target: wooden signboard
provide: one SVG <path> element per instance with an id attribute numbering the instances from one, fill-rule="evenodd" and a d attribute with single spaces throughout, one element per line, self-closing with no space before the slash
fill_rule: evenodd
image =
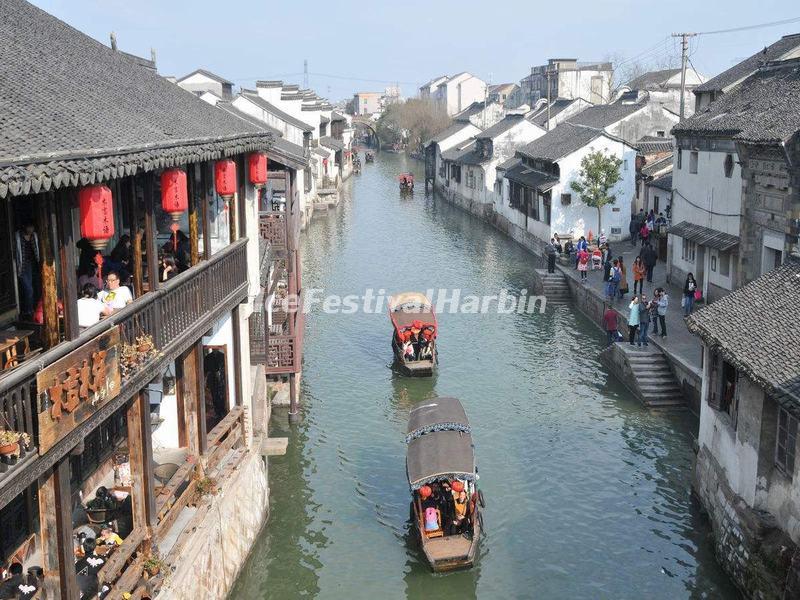
<path id="1" fill-rule="evenodd" d="M 38 400 L 39 452 L 44 453 L 70 432 L 76 426 L 85 421 L 101 407 L 119 394 L 121 382 L 118 361 L 120 341 L 119 328 L 115 327 L 40 371 L 37 377 Z"/>

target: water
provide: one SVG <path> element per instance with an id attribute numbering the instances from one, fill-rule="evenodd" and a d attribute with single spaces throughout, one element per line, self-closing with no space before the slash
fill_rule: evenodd
<path id="1" fill-rule="evenodd" d="M 303 422 L 290 428 L 283 413 L 273 416 L 273 435 L 290 437 L 287 456 L 270 458 L 272 516 L 232 593 L 233 598 L 428 598 L 465 600 L 471 598 L 738 598 L 713 559 L 709 528 L 690 497 L 693 417 L 648 412 L 597 361 L 602 334 L 568 304 L 549 305 L 544 315 L 440 314 L 440 369 L 433 379 L 410 380 L 391 370 L 390 325 L 386 314 L 332 315 L 316 311 L 307 317 L 302 395 Z M 347 183 L 343 203 L 334 214 L 315 220 L 303 240 L 304 286 L 339 294 L 363 294 L 367 287 L 391 292 L 459 287 L 465 295 L 532 288 L 531 257 L 492 228 L 440 200 L 426 199 L 419 185 L 413 199 L 400 199 L 395 175 L 410 168 L 422 176 L 422 166 L 399 156 L 382 154 Z M 410 407 L 435 394 L 460 397 L 471 420 L 482 487 L 487 503 L 483 519 L 487 530 L 476 567 L 469 571 L 436 576 L 430 572 L 408 530 L 409 494 L 405 475 L 403 434 Z"/>

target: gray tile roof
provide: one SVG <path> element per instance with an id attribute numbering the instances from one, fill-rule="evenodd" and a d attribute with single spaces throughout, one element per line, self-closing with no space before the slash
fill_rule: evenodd
<path id="1" fill-rule="evenodd" d="M 560 159 L 577 150 L 604 134 L 603 130 L 573 124 L 568 120 L 544 135 L 519 149 L 518 153 L 525 156 L 553 161 Z"/>
<path id="2" fill-rule="evenodd" d="M 716 249 L 723 252 L 733 249 L 739 244 L 739 237 L 693 223 L 686 221 L 682 221 L 669 227 L 669 234 L 674 235 L 693 242 L 700 245 Z M 664 178 L 669 177 L 671 183 L 672 174 L 664 176 Z M 652 185 L 659 180 L 655 180 Z"/>
<path id="3" fill-rule="evenodd" d="M 667 69 L 648 72 L 638 76 L 624 85 L 632 90 L 656 90 L 663 86 L 667 80 L 681 72 L 681 69 Z"/>
<path id="4" fill-rule="evenodd" d="M 91 184 L 144 171 L 269 148 L 272 136 L 212 106 L 121 53 L 116 52 L 23 0 L 3 0 L 0 6 L 0 115 L 0 196 L 27 194 L 60 187 Z"/>
<path id="5" fill-rule="evenodd" d="M 673 176 L 671 170 L 670 172 L 660 176 L 647 183 L 648 185 L 670 192 L 672 191 L 672 182 Z M 671 162 L 671 156 L 670 159 Z"/>
<path id="6" fill-rule="evenodd" d="M 265 100 L 254 91 L 243 89 L 240 94 L 244 97 L 251 101 L 259 107 L 285 122 L 306 132 L 311 132 L 315 129 L 309 124 L 300 120 L 280 109 L 273 104 Z"/>
<path id="7" fill-rule="evenodd" d="M 652 176 L 666 169 L 672 170 L 673 160 L 673 155 L 672 153 L 667 156 L 655 161 L 647 163 L 641 170 L 641 173 L 646 176 Z"/>
<path id="8" fill-rule="evenodd" d="M 639 149 L 640 153 L 645 155 L 668 152 L 672 152 L 674 140 L 671 138 L 652 136 L 645 136 L 636 141 L 636 147 Z"/>
<path id="9" fill-rule="evenodd" d="M 324 115 L 321 115 L 320 120 L 321 124 L 326 124 L 330 123 L 331 119 L 330 119 Z"/>
<path id="10" fill-rule="evenodd" d="M 324 136 L 319 139 L 320 144 L 328 148 L 337 151 L 345 150 L 345 146 L 343 142 L 332 137 L 328 136 Z"/>
<path id="11" fill-rule="evenodd" d="M 442 160 L 466 164 L 478 164 L 477 157 L 475 154 L 476 142 L 474 138 L 471 138 L 462 142 L 458 145 L 450 149 L 443 152 L 441 156 Z M 476 160 L 472 160 L 474 156 Z"/>
<path id="12" fill-rule="evenodd" d="M 469 122 L 455 122 L 434 136 L 424 144 L 426 146 L 432 143 L 438 143 L 443 141 L 467 127 L 471 125 Z"/>
<path id="13" fill-rule="evenodd" d="M 524 115 L 520 114 L 512 114 L 505 117 L 494 125 L 488 128 L 475 136 L 477 138 L 482 138 L 493 139 L 498 137 L 524 121 Z"/>
<path id="14" fill-rule="evenodd" d="M 790 259 L 787 263 L 767 273 L 750 283 L 691 315 L 687 320 L 688 329 L 701 337 L 704 342 L 717 349 L 723 357 L 797 415 L 800 410 L 800 361 L 795 350 L 800 334 L 797 300 L 800 296 L 800 262 Z"/>
<path id="15" fill-rule="evenodd" d="M 177 82 L 180 82 L 196 74 L 201 74 L 215 81 L 224 85 L 229 85 L 233 87 L 234 83 L 205 69 L 200 68 L 178 79 Z"/>
<path id="16" fill-rule="evenodd" d="M 568 119 L 567 122 L 603 129 L 610 126 L 631 115 L 636 112 L 645 108 L 646 104 L 646 94 L 642 101 L 631 103 L 617 101 L 611 104 L 590 106 Z"/>
<path id="17" fill-rule="evenodd" d="M 552 119 L 575 102 L 579 101 L 576 99 L 572 99 L 558 98 L 551 103 L 550 112 L 550 118 Z M 529 120 L 540 127 L 545 128 L 547 124 L 548 114 L 546 105 L 544 108 L 530 116 Z"/>
<path id="18" fill-rule="evenodd" d="M 456 121 L 465 122 L 469 121 L 469 118 L 478 114 L 485 108 L 485 103 L 476 101 L 462 111 L 453 116 L 453 120 Z"/>
<path id="19" fill-rule="evenodd" d="M 333 121 L 347 121 L 346 117 L 342 114 L 338 112 L 334 111 L 332 113 L 332 117 L 331 117 Z"/>
<path id="20" fill-rule="evenodd" d="M 672 127 L 673 134 L 731 138 L 740 141 L 758 143 L 779 143 L 788 141 L 800 128 L 800 58 L 770 64 L 760 69 L 735 88 L 702 111 Z"/>
<path id="21" fill-rule="evenodd" d="M 526 166 L 520 162 L 520 163 L 505 171 L 505 177 L 510 180 L 530 188 L 542 191 L 546 191 L 550 189 L 559 182 L 559 178 L 551 174 L 542 172 Z"/>
<path id="22" fill-rule="evenodd" d="M 774 43 L 707 81 L 694 89 L 695 93 L 702 92 L 721 91 L 754 73 L 761 66 L 771 61 L 778 60 L 788 52 L 800 47 L 800 34 L 791 34 L 783 37 Z"/>
<path id="23" fill-rule="evenodd" d="M 322 157 L 326 158 L 329 156 L 329 152 L 328 152 L 322 148 L 317 147 L 313 147 L 311 151 L 315 154 Z"/>

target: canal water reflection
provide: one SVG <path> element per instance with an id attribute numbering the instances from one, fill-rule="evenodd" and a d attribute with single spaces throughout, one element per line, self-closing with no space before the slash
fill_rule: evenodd
<path id="1" fill-rule="evenodd" d="M 391 370 L 390 327 L 386 314 L 325 315 L 318 309 L 307 317 L 302 396 L 303 422 L 290 428 L 282 412 L 273 417 L 273 435 L 290 437 L 287 456 L 270 458 L 271 518 L 233 591 L 232 598 L 485 598 L 738 598 L 713 559 L 709 528 L 690 497 L 693 419 L 686 415 L 645 411 L 596 359 L 602 341 L 598 330 L 568 304 L 551 304 L 544 314 L 440 314 L 440 369 L 434 379 L 412 380 L 397 375 Z M 395 174 L 412 169 L 422 181 L 422 165 L 399 156 L 382 154 L 346 184 L 342 204 L 334 214 L 315 220 L 303 240 L 304 286 L 342 295 L 363 294 L 366 287 L 394 292 L 446 287 L 477 295 L 532 288 L 531 257 L 487 225 L 444 202 L 425 197 L 420 185 L 412 198 L 400 198 Z M 430 573 L 408 531 L 409 495 L 405 477 L 403 433 L 410 407 L 435 394 L 460 397 L 473 424 L 476 455 L 487 506 L 484 514 L 486 531 L 476 569 L 436 577 Z"/>

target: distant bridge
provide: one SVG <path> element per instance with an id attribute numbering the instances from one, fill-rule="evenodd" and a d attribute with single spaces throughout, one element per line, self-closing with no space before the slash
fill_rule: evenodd
<path id="1" fill-rule="evenodd" d="M 374 144 L 378 152 L 380 151 L 380 142 L 374 122 L 369 117 L 360 115 L 354 115 L 352 121 L 354 126 L 368 129 L 372 133 L 370 137 L 374 140 Z"/>

